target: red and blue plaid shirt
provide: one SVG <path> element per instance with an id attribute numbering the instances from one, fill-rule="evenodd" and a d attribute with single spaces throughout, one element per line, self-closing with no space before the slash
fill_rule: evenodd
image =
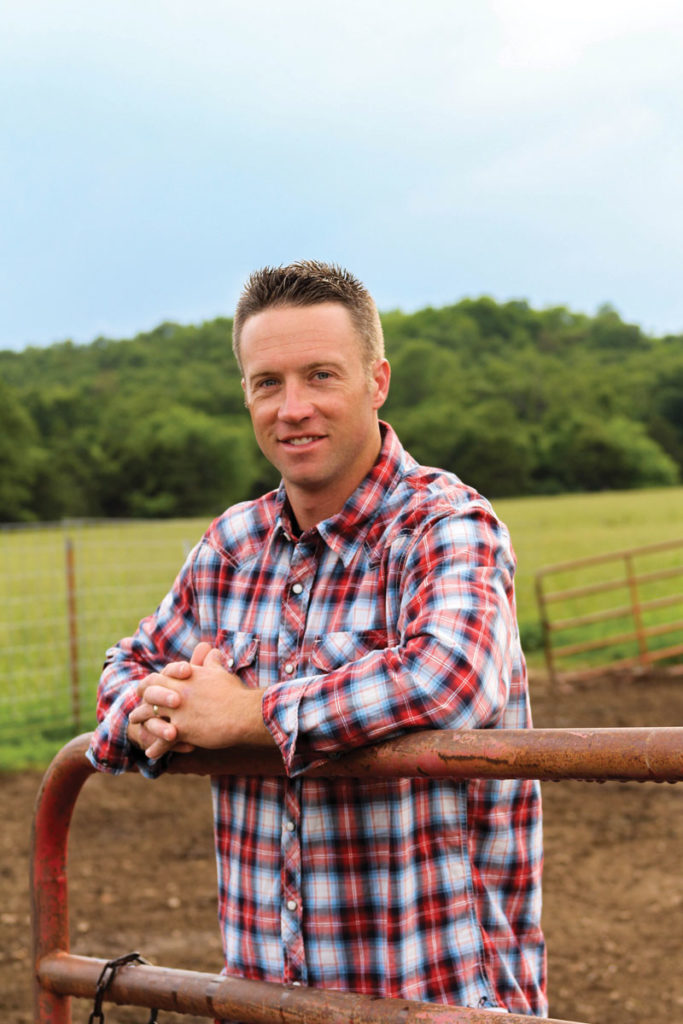
<path id="1" fill-rule="evenodd" d="M 163 770 L 164 762 L 148 762 L 126 739 L 127 717 L 137 702 L 135 682 L 173 660 L 186 659 L 201 639 L 221 649 L 227 666 L 249 686 L 263 688 L 263 717 L 283 755 L 287 778 L 220 777 L 213 780 L 220 916 L 227 972 L 253 978 L 474 1007 L 505 1007 L 516 1013 L 546 1014 L 544 942 L 540 926 L 542 849 L 539 786 L 535 781 L 361 780 L 308 778 L 306 769 L 335 754 L 416 729 L 522 728 L 531 726 L 526 672 L 517 631 L 513 589 L 514 560 L 507 532 L 485 500 L 450 474 L 419 466 L 402 448 L 391 428 L 385 426 L 381 458 L 339 513 L 296 536 L 283 489 L 233 507 L 216 520 L 189 556 L 170 593 L 134 634 L 109 651 L 99 690 L 99 724 L 89 756 L 96 767 L 116 773 L 134 765 L 151 777 Z"/>

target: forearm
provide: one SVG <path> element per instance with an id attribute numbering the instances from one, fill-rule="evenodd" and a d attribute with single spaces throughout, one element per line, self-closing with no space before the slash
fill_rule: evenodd
<path id="1" fill-rule="evenodd" d="M 395 588 L 402 598 L 393 619 L 387 612 L 386 632 L 328 634 L 318 639 L 312 652 L 310 670 L 297 679 L 270 687 L 264 697 L 264 719 L 279 745 L 289 771 L 294 774 L 329 755 L 385 739 L 413 729 L 436 728 L 458 729 L 487 727 L 496 724 L 506 709 L 513 678 L 518 691 L 514 699 L 522 706 L 523 660 L 519 649 L 512 591 L 512 555 L 493 525 L 454 518 L 430 524 L 428 532 L 413 541 Z"/>
<path id="2" fill-rule="evenodd" d="M 375 652 L 356 662 L 323 675 L 304 677 L 291 684 L 277 685 L 266 691 L 263 703 L 265 721 L 293 772 L 324 757 L 390 738 L 415 729 L 438 728 L 458 729 L 486 727 L 495 723 L 505 706 L 511 678 L 503 660 L 487 659 L 475 666 L 430 638 L 406 645 Z"/>
<path id="3" fill-rule="evenodd" d="M 137 691 L 139 683 L 152 672 L 163 670 L 165 664 L 179 655 L 167 647 L 159 650 L 154 642 L 155 637 L 148 620 L 144 620 L 134 637 L 124 639 L 107 652 L 105 667 L 98 686 L 97 705 L 98 724 L 89 752 L 89 758 L 97 769 L 116 773 L 136 769 L 146 776 L 156 776 L 164 770 L 165 762 L 151 763 L 143 752 L 150 739 L 141 725 L 131 728 L 130 717 L 141 702 Z"/>

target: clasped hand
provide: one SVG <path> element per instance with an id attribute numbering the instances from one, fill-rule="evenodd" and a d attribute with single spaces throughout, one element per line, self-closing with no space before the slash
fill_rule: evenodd
<path id="1" fill-rule="evenodd" d="M 136 690 L 141 702 L 130 714 L 128 733 L 130 741 L 143 748 L 148 759 L 157 759 L 169 751 L 188 752 L 196 747 L 219 748 L 244 744 L 264 745 L 273 742 L 262 718 L 261 711 L 262 690 L 247 688 L 237 676 L 227 671 L 223 666 L 221 652 L 203 641 L 195 649 L 189 662 L 172 662 L 159 673 L 153 673 L 142 679 Z"/>

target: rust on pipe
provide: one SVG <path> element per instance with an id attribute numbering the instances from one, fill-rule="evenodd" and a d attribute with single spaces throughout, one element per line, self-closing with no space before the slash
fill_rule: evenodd
<path id="1" fill-rule="evenodd" d="M 354 993 L 315 989 L 144 965 L 129 965 L 118 969 L 105 997 L 109 1002 L 240 1021 L 246 1024 L 494 1024 L 503 1020 L 509 1024 L 528 1024 L 530 1019 L 527 1015 L 510 1014 L 399 999 L 388 999 Z M 42 961 L 39 969 L 42 982 L 54 992 L 71 993 L 82 998 L 94 999 L 99 974 L 107 961 L 55 952 Z M 535 1017 L 537 1024 L 573 1024 Z"/>
<path id="2" fill-rule="evenodd" d="M 34 992 L 36 1021 L 52 1024 L 70 1024 L 71 1018 L 68 998 L 46 990 L 37 979 L 37 966 L 43 955 L 52 950 L 69 951 L 68 898 L 66 867 L 68 832 L 74 806 L 82 786 L 93 770 L 84 756 L 89 734 L 77 738 L 63 748 L 54 759 L 44 777 L 37 797 L 32 829 L 30 864 L 32 929 L 34 962 L 36 977 Z"/>
<path id="3" fill-rule="evenodd" d="M 498 779 L 531 778 L 544 780 L 637 781 L 674 782 L 683 780 L 683 727 L 663 727 L 655 728 L 496 730 L 434 730 L 415 732 L 379 745 L 366 747 L 314 767 L 307 774 L 312 777 L 374 777 L 378 778 L 421 777 L 465 779 L 480 778 Z M 284 768 L 278 751 L 248 752 L 236 748 L 229 750 L 196 752 L 175 757 L 169 768 L 174 773 L 211 774 L 283 775 Z"/>

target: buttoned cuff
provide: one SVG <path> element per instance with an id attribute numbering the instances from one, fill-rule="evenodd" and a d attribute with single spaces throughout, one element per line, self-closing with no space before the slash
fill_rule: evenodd
<path id="1" fill-rule="evenodd" d="M 281 753 L 288 777 L 296 777 L 315 767 L 323 764 L 337 753 L 333 741 L 329 741 L 329 751 L 324 750 L 324 741 L 318 741 L 316 751 L 311 748 L 304 737 L 300 737 L 300 707 L 307 685 L 314 680 L 319 681 L 319 675 L 272 685 L 265 690 L 262 701 L 262 713 L 264 722 L 271 734 Z"/>
<path id="2" fill-rule="evenodd" d="M 134 770 L 148 778 L 156 778 L 166 770 L 169 755 L 153 760 L 148 759 L 142 750 L 130 742 L 127 734 L 129 715 L 139 702 L 135 689 L 129 688 L 119 695 L 104 718 L 94 732 L 86 756 L 96 770 L 112 774 L 120 774 Z"/>

